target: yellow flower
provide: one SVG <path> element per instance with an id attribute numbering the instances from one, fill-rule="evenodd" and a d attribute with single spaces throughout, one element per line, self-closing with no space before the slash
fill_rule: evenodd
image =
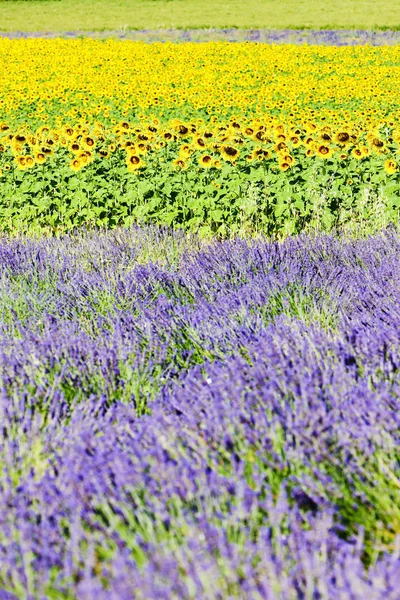
<path id="1" fill-rule="evenodd" d="M 205 168 L 211 168 L 212 166 L 212 157 L 209 155 L 207 154 L 200 157 L 199 162 L 200 165 Z"/>
<path id="2" fill-rule="evenodd" d="M 18 170 L 25 170 L 27 166 L 26 164 L 26 160 L 25 156 L 21 155 L 20 155 L 15 158 L 15 160 Z"/>
<path id="3" fill-rule="evenodd" d="M 193 143 L 196 148 L 201 150 L 202 149 L 203 149 L 203 151 L 206 146 L 206 144 L 203 138 L 198 136 L 197 136 L 193 138 Z"/>
<path id="4" fill-rule="evenodd" d="M 173 161 L 173 165 L 178 169 L 183 170 L 187 169 L 188 166 L 186 162 L 183 158 L 178 157 L 178 158 Z"/>
<path id="5" fill-rule="evenodd" d="M 46 160 L 46 156 L 44 153 L 40 152 L 36 152 L 34 156 L 35 156 L 35 160 L 37 164 L 43 164 Z"/>
<path id="6" fill-rule="evenodd" d="M 128 169 L 129 172 L 133 172 L 139 169 L 144 166 L 144 164 L 140 156 L 138 155 L 132 154 L 127 157 L 126 161 Z"/>
<path id="7" fill-rule="evenodd" d="M 345 146 L 346 145 L 350 143 L 351 143 L 350 133 L 346 131 L 342 130 L 335 134 L 334 139 L 335 142 L 339 145 Z"/>
<path id="8" fill-rule="evenodd" d="M 33 156 L 27 155 L 25 158 L 25 164 L 26 168 L 32 168 L 35 164 L 35 160 Z"/>
<path id="9" fill-rule="evenodd" d="M 70 164 L 70 168 L 74 171 L 79 171 L 83 166 L 83 165 L 79 159 L 76 158 L 72 160 Z"/>
<path id="10" fill-rule="evenodd" d="M 362 149 L 358 147 L 357 147 L 353 149 L 351 153 L 353 157 L 359 160 L 363 159 L 365 156 L 365 155 Z"/>
<path id="11" fill-rule="evenodd" d="M 332 155 L 332 150 L 330 146 L 326 145 L 320 145 L 316 147 L 316 155 L 323 159 L 327 159 L 331 157 Z"/>
<path id="12" fill-rule="evenodd" d="M 232 146 L 228 145 L 222 145 L 220 149 L 221 156 L 227 161 L 232 162 L 236 160 L 239 156 L 240 153 L 239 150 Z"/>
<path id="13" fill-rule="evenodd" d="M 385 161 L 384 165 L 384 169 L 386 173 L 390 175 L 395 173 L 396 171 L 397 173 L 397 163 L 394 161 L 390 159 L 389 159 Z"/>
<path id="14" fill-rule="evenodd" d="M 95 140 L 90 136 L 84 136 L 81 141 L 82 147 L 85 149 L 91 150 L 95 148 L 96 144 L 95 145 Z"/>

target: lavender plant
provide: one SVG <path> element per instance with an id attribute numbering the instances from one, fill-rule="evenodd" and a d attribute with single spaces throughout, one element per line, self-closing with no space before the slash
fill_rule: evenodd
<path id="1" fill-rule="evenodd" d="M 293 238 L 279 244 L 263 240 L 214 242 L 207 245 L 182 233 L 137 228 L 97 234 L 78 233 L 55 240 L 2 239 L 0 245 L 1 284 L 0 293 L 0 598 L 140 598 L 397 599 L 400 585 L 399 423 L 400 237 L 394 228 L 360 242 L 331 236 Z"/>

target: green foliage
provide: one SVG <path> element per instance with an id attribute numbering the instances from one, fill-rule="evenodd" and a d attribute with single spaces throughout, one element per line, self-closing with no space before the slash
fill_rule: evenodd
<path id="1" fill-rule="evenodd" d="M 388 175 L 383 171 L 381 158 L 372 156 L 362 161 L 351 159 L 342 164 L 337 160 L 299 157 L 290 170 L 282 172 L 273 160 L 233 165 L 226 163 L 219 169 L 192 168 L 177 171 L 170 156 L 148 155 L 144 169 L 130 174 L 123 163 L 122 151 L 118 151 L 108 160 L 97 160 L 75 174 L 62 156 L 58 156 L 45 166 L 37 165 L 28 171 L 4 170 L 0 180 L 0 229 L 8 233 L 23 232 L 58 233 L 80 227 L 109 228 L 134 224 L 155 223 L 198 233 L 203 237 L 217 236 L 221 238 L 262 234 L 281 238 L 304 231 L 329 231 L 340 228 L 356 234 L 376 231 L 390 222 L 398 222 L 400 208 L 399 173 Z"/>
<path id="2" fill-rule="evenodd" d="M 15 31 L 42 31 L 95 30 L 185 28 L 265 28 L 269 29 L 292 28 L 313 28 L 317 29 L 354 28 L 362 29 L 385 28 L 394 29 L 400 25 L 400 5 L 393 3 L 389 4 L 383 0 L 337 0 L 331 4 L 314 0 L 300 3 L 296 0 L 249 0 L 245 2 L 238 0 L 218 0 L 208 3 L 191 0 L 50 0 L 44 2 L 37 0 L 23 1 L 19 0 L 0 0 L 0 22 L 2 30 Z M 43 8 L 37 9 L 39 1 Z"/>

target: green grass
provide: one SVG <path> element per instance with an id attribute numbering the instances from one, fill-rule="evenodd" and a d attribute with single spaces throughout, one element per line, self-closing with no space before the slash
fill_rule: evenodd
<path id="1" fill-rule="evenodd" d="M 0 0 L 0 30 L 5 31 L 115 30 L 120 28 L 143 29 L 174 28 L 222 28 L 226 27 L 278 29 L 283 28 L 356 28 L 369 29 L 400 28 L 400 3 L 389 3 L 384 0 L 333 0 L 329 2 L 318 0 L 239 0 L 214 0 L 208 3 L 197 0 L 51 0 L 44 2 L 37 0 L 26 1 L 14 0 Z"/>

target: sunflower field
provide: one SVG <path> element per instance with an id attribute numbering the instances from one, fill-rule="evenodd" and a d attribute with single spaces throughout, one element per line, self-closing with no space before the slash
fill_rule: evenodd
<path id="1" fill-rule="evenodd" d="M 248 33 L 266 42 L 183 42 L 184 32 L 176 43 L 84 38 L 0 39 L 0 600 L 400 600 L 400 44 L 339 46 L 355 36 L 354 32 L 309 33 L 327 45 L 275 44 L 281 33 Z M 373 38 L 373 32 L 361 32 L 358 43 Z"/>
<path id="2" fill-rule="evenodd" d="M 400 108 L 397 93 L 400 64 L 400 47 L 331 47 L 212 42 L 182 44 L 83 39 L 39 39 L 11 40 L 2 38 L 0 48 L 0 229 L 9 232 L 36 230 L 58 232 L 81 226 L 106 227 L 151 222 L 185 229 L 206 236 L 214 234 L 224 237 L 262 233 L 279 237 L 305 230 L 366 227 L 373 230 L 398 219 L 400 212 L 399 172 L 400 132 Z"/>

